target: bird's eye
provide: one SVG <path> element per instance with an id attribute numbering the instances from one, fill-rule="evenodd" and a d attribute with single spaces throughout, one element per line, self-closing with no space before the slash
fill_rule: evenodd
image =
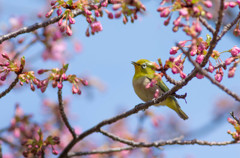
<path id="1" fill-rule="evenodd" d="M 144 62 L 141 66 L 144 70 L 147 66 Z"/>

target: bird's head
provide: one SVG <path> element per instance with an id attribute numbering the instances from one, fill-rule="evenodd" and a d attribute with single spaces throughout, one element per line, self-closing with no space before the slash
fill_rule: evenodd
<path id="1" fill-rule="evenodd" d="M 157 64 L 154 62 L 152 62 L 146 59 L 141 59 L 136 62 L 132 62 L 133 66 L 134 64 L 135 70 L 135 75 L 138 76 L 152 76 L 155 72 Z"/>

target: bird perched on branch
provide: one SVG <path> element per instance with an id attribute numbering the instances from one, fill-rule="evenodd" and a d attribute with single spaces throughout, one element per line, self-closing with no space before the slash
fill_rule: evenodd
<path id="1" fill-rule="evenodd" d="M 156 98 L 165 92 L 169 91 L 169 89 L 162 80 L 153 80 L 155 76 L 156 64 L 156 63 L 150 61 L 145 59 L 141 59 L 136 62 L 132 62 L 135 68 L 135 73 L 132 81 L 135 93 L 137 94 L 139 98 L 145 102 L 149 101 L 155 98 Z M 165 105 L 172 109 L 184 120 L 188 119 L 188 117 L 181 109 L 175 97 L 170 95 L 167 99 L 155 105 L 157 106 L 161 105 Z"/>

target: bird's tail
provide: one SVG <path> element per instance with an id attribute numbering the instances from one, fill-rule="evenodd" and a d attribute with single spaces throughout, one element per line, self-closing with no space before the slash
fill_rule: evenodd
<path id="1" fill-rule="evenodd" d="M 184 120 L 188 119 L 188 117 L 181 109 L 181 108 L 178 103 L 176 99 L 174 98 L 176 97 L 171 96 L 167 98 L 166 101 L 165 100 L 167 106 L 172 109 Z"/>

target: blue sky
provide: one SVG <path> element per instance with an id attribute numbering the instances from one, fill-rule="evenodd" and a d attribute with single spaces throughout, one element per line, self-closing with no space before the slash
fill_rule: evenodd
<path id="1" fill-rule="evenodd" d="M 79 54 L 73 54 L 74 58 L 70 62 L 68 74 L 74 73 L 81 75 L 88 75 L 96 77 L 106 85 L 106 91 L 100 92 L 94 89 L 92 91 L 93 95 L 93 99 L 88 99 L 84 93 L 80 96 L 75 95 L 71 95 L 71 87 L 65 86 L 63 96 L 72 98 L 71 105 L 72 110 L 77 117 L 72 123 L 77 126 L 87 129 L 102 120 L 113 116 L 121 111 L 129 109 L 142 101 L 135 95 L 132 86 L 132 79 L 134 72 L 131 62 L 143 58 L 155 61 L 160 57 L 164 62 L 169 56 L 169 50 L 177 41 L 189 39 L 185 34 L 180 31 L 176 33 L 171 32 L 172 27 L 165 27 L 162 20 L 156 10 L 159 3 L 152 1 L 146 3 L 147 13 L 133 24 L 129 23 L 124 25 L 121 20 L 110 20 L 104 17 L 98 20 L 102 21 L 103 31 L 89 38 L 85 37 L 86 22 L 80 17 L 76 18 L 76 23 L 73 27 L 73 34 L 74 38 L 79 39 L 83 46 L 83 51 Z M 212 119 L 214 108 L 214 104 L 218 98 L 226 97 L 226 94 L 213 85 L 206 79 L 199 80 L 194 78 L 189 84 L 178 92 L 179 94 L 188 92 L 187 104 L 182 100 L 178 100 L 182 108 L 188 115 L 190 119 L 186 123 L 190 131 L 201 127 L 206 124 Z M 22 90 L 17 90 L 15 94 L 10 94 L 0 100 L 0 116 L 1 124 L 0 128 L 6 126 L 12 117 L 15 103 L 18 102 L 26 112 L 36 114 L 35 120 L 42 120 L 42 114 L 38 112 L 40 108 L 41 102 L 39 95 L 41 96 L 40 92 L 36 93 L 31 92 L 27 87 Z M 197 158 L 206 157 L 216 157 L 220 158 L 227 157 L 237 158 L 237 153 L 239 153 L 239 145 L 231 145 L 224 147 L 208 147 L 195 145 L 193 146 L 180 146 L 168 147 L 164 150 L 167 157 L 175 157 L 180 158 L 189 156 L 193 156 Z M 35 11 L 41 9 L 44 4 L 43 1 L 37 0 L 33 1 L 27 0 L 23 0 L 19 3 L 11 1 L 0 0 L 1 12 L 0 24 L 4 24 L 9 17 L 15 15 L 23 15 L 27 17 L 35 18 Z M 194 138 L 212 141 L 224 141 L 231 140 L 231 137 L 225 132 L 229 129 L 234 130 L 226 121 L 217 128 L 206 135 Z M 231 37 L 233 36 L 226 36 L 220 43 L 217 49 L 221 51 L 228 49 L 240 43 Z M 222 83 L 239 94 L 238 74 L 235 78 L 228 80 L 225 76 Z M 33 67 L 55 67 L 60 65 L 51 61 L 47 62 L 44 66 L 42 61 L 36 61 Z M 166 108 L 161 108 L 151 107 L 160 114 L 174 115 L 174 112 Z M 48 88 L 46 95 L 56 101 L 57 97 L 56 89 Z M 25 54 L 32 53 L 37 54 L 42 48 L 40 44 L 37 47 L 29 49 Z M 186 64 L 185 73 L 190 72 L 192 67 L 191 64 Z M 68 50 L 73 50 L 70 46 Z M 171 74 L 177 79 L 179 78 Z M 170 88 L 172 86 L 167 83 Z M 4 88 L 0 88 L 1 92 Z M 32 24 L 32 21 L 27 24 Z M 206 30 L 202 33 L 205 34 Z"/>

